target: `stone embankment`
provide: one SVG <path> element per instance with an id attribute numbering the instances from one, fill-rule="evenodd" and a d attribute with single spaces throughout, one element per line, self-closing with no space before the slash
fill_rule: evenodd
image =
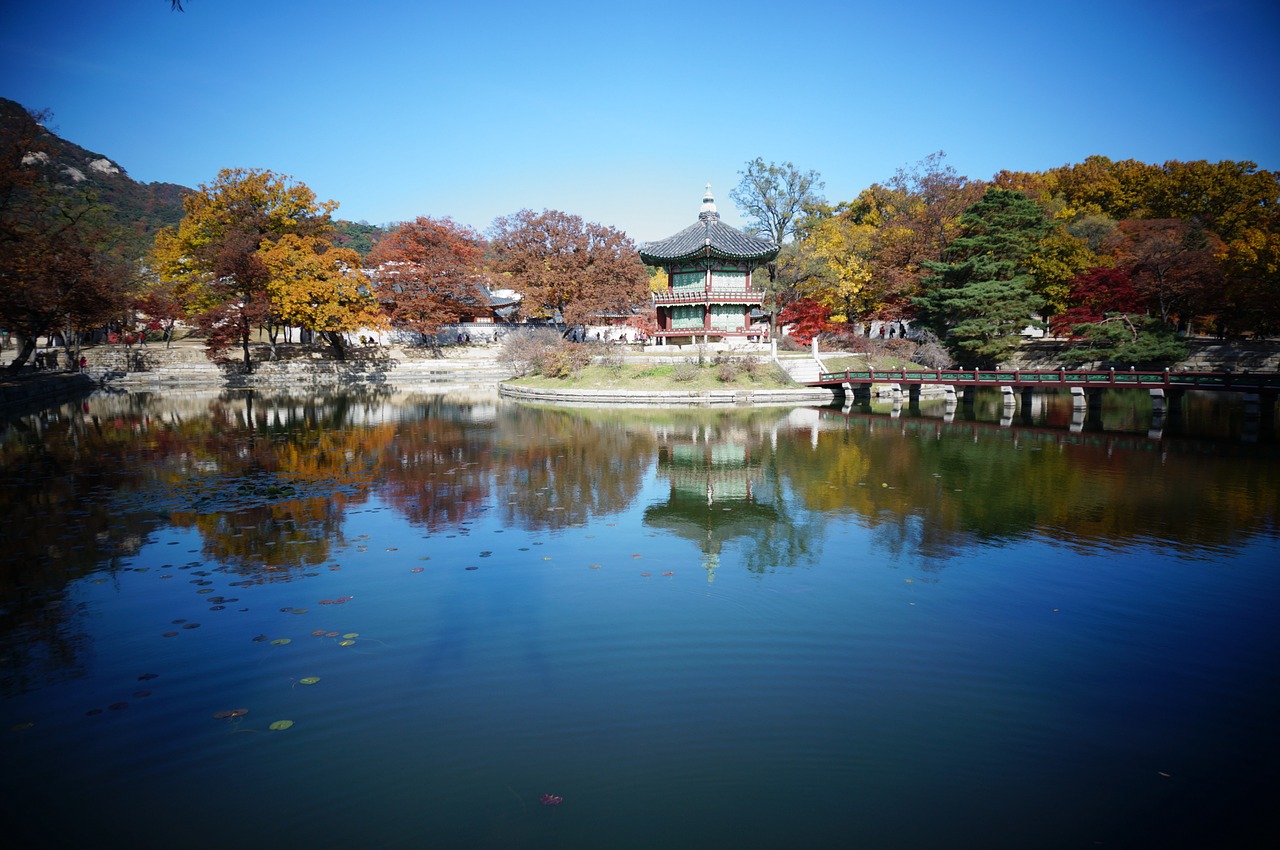
<path id="1" fill-rule="evenodd" d="M 1185 360 L 1170 367 L 1171 371 L 1187 371 L 1280 372 L 1280 342 L 1266 340 L 1244 343 L 1228 342 L 1209 339 L 1188 339 L 1190 354 Z M 1014 368 L 1049 370 L 1062 366 L 1062 353 L 1068 347 L 1068 343 L 1050 340 L 1025 343 L 1007 365 Z"/>
<path id="2" fill-rule="evenodd" d="M 333 361 L 326 351 L 300 346 L 280 346 L 280 359 L 270 361 L 266 345 L 254 347 L 255 368 L 247 374 L 238 363 L 223 366 L 209 361 L 200 343 L 188 340 L 170 347 L 158 345 L 128 349 L 117 346 L 101 346 L 84 350 L 87 363 L 84 373 L 27 371 L 11 378 L 0 374 L 0 405 L 8 410 L 35 409 L 87 393 L 97 386 L 157 390 L 183 388 L 328 388 L 344 386 L 382 386 L 403 390 L 500 386 L 503 396 L 565 403 L 643 405 L 661 404 L 698 406 L 826 403 L 834 396 L 829 389 L 656 391 L 535 389 L 502 384 L 512 374 L 497 362 L 498 347 L 487 345 L 445 347 L 438 355 L 428 349 L 396 347 L 356 348 L 345 361 Z M 1174 367 L 1174 371 L 1280 371 L 1280 342 L 1263 341 L 1244 344 L 1200 339 L 1190 340 L 1191 356 Z M 1008 366 L 1027 369 L 1057 369 L 1065 343 L 1040 341 L 1026 344 Z M 818 363 L 808 353 L 779 352 L 778 363 L 799 382 L 817 379 Z"/>
<path id="3" fill-rule="evenodd" d="M 504 383 L 499 385 L 499 394 L 505 397 L 529 401 L 540 401 L 564 404 L 627 406 L 679 405 L 684 406 L 755 406 L 809 404 L 826 404 L 834 398 L 833 391 L 823 388 L 756 390 L 746 389 L 667 391 L 567 389 L 539 388 Z"/>
<path id="4" fill-rule="evenodd" d="M 400 388 L 430 386 L 436 388 L 491 385 L 510 377 L 510 373 L 495 361 L 496 350 L 477 346 L 444 349 L 438 358 L 428 350 L 387 347 L 353 350 L 344 361 L 331 360 L 325 352 L 304 348 L 280 347 L 281 359 L 271 360 L 266 346 L 255 348 L 253 369 L 247 373 L 240 363 L 216 364 L 208 360 L 201 348 L 189 345 L 167 349 L 157 346 L 130 349 L 112 348 L 89 351 L 86 373 L 98 383 L 132 389 L 158 389 L 170 386 L 212 385 L 229 388 L 265 387 L 330 387 L 346 385 L 386 385 Z"/>

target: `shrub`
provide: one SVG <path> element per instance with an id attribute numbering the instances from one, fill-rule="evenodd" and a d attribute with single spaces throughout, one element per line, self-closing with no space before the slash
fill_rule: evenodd
<path id="1" fill-rule="evenodd" d="M 700 371 L 696 363 L 690 360 L 675 362 L 672 367 L 672 378 L 677 381 L 682 382 L 687 382 L 696 379 Z"/>
<path id="2" fill-rule="evenodd" d="M 592 348 L 593 356 L 599 364 L 614 371 L 620 371 L 626 362 L 625 350 L 622 346 L 599 343 L 593 343 Z"/>
<path id="3" fill-rule="evenodd" d="M 498 362 L 517 376 L 524 376 L 540 371 L 539 363 L 561 343 L 560 335 L 552 329 L 542 328 L 530 331 L 514 331 L 508 334 L 498 357 Z"/>
<path id="4" fill-rule="evenodd" d="M 535 365 L 537 372 L 546 377 L 561 378 L 573 376 L 592 363 L 592 348 L 585 344 L 560 341 L 558 345 L 543 352 Z"/>
<path id="5" fill-rule="evenodd" d="M 712 364 L 717 366 L 719 379 L 723 382 L 732 382 L 742 375 L 746 375 L 753 380 L 757 379 L 760 366 L 760 360 L 754 356 L 723 353 L 717 355 Z"/>
<path id="6" fill-rule="evenodd" d="M 784 335 L 778 339 L 778 349 L 785 351 L 801 351 L 806 350 L 808 346 L 790 335 Z"/>

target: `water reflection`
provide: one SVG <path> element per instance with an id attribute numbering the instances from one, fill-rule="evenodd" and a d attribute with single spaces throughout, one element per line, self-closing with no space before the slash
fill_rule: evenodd
<path id="1" fill-rule="evenodd" d="M 214 793 L 249 846 L 419 846 L 589 848 L 695 844 L 708 847 L 842 846 L 856 834 L 870 847 L 1140 845 L 1156 823 L 1162 845 L 1223 843 L 1222 824 L 1205 810 L 1265 810 L 1276 705 L 1276 552 L 1280 467 L 1273 444 L 1242 445 L 1239 431 L 1152 439 L 1140 412 L 1102 410 L 1103 427 L 1080 427 L 1049 402 L 1009 421 L 1002 406 L 934 410 L 929 402 L 867 409 L 571 410 L 510 404 L 489 393 L 396 395 L 384 391 L 342 395 L 103 395 L 0 425 L 0 689 L 12 763 L 0 788 L 14 813 L 75 807 L 76 818 L 13 818 L 20 846 L 83 846 L 137 829 L 137 800 L 149 800 L 148 829 L 214 848 L 226 837 L 197 829 Z M 536 805 L 542 793 L 564 796 L 563 808 Z"/>
<path id="2" fill-rule="evenodd" d="M 102 394 L 8 422 L 1 441 L 0 532 L 3 537 L 5 630 L 27 636 L 9 645 L 41 644 L 42 652 L 7 668 L 7 689 L 76 665 L 75 609 L 63 597 L 67 583 L 96 570 L 113 571 L 163 529 L 194 532 L 200 546 L 173 559 L 209 565 L 243 583 L 286 581 L 310 574 L 361 540 L 347 540 L 347 517 L 377 499 L 426 536 L 463 531 L 483 515 L 525 532 L 559 532 L 638 509 L 645 528 L 694 543 L 711 582 L 728 547 L 741 552 L 733 562 L 759 574 L 822 562 L 826 523 L 847 518 L 873 531 L 879 556 L 895 562 L 917 558 L 936 570 L 973 543 L 1045 537 L 1087 550 L 1153 543 L 1192 557 L 1223 551 L 1280 525 L 1280 483 L 1273 444 L 1250 447 L 1199 439 L 1155 439 L 1144 429 L 1150 410 L 1103 405 L 1097 427 L 1074 429 L 1071 409 L 1043 403 L 1009 424 L 996 396 L 959 413 L 932 402 L 888 409 L 592 410 L 545 408 L 505 403 L 489 392 L 407 395 L 377 389 L 333 395 L 188 394 Z M 1194 399 L 1182 420 L 1207 425 L 1211 436 L 1241 423 L 1234 413 L 1212 413 Z"/>

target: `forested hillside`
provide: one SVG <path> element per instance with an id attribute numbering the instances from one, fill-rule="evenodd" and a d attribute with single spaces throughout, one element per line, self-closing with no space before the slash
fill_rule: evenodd
<path id="1" fill-rule="evenodd" d="M 128 256 L 140 257 L 149 251 L 156 232 L 163 227 L 174 225 L 183 217 L 182 198 L 192 190 L 172 183 L 141 183 L 130 178 L 123 167 L 108 157 L 88 150 L 62 138 L 44 127 L 21 105 L 11 100 L 0 98 L 0 148 L 7 151 L 18 143 L 27 149 L 21 152 L 21 160 L 31 167 L 38 167 L 43 179 L 57 187 L 65 194 L 101 208 Z"/>

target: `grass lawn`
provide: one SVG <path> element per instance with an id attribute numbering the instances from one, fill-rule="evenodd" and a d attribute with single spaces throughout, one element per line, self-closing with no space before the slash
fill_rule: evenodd
<path id="1" fill-rule="evenodd" d="M 720 366 L 691 367 L 691 364 L 658 364 L 642 363 L 617 366 L 597 365 L 587 366 L 571 377 L 556 378 L 534 375 L 511 379 L 509 383 L 530 387 L 553 389 L 588 389 L 697 391 L 704 390 L 743 390 L 794 389 L 800 387 L 771 362 L 757 366 L 754 376 L 742 370 L 730 381 L 722 380 Z"/>

